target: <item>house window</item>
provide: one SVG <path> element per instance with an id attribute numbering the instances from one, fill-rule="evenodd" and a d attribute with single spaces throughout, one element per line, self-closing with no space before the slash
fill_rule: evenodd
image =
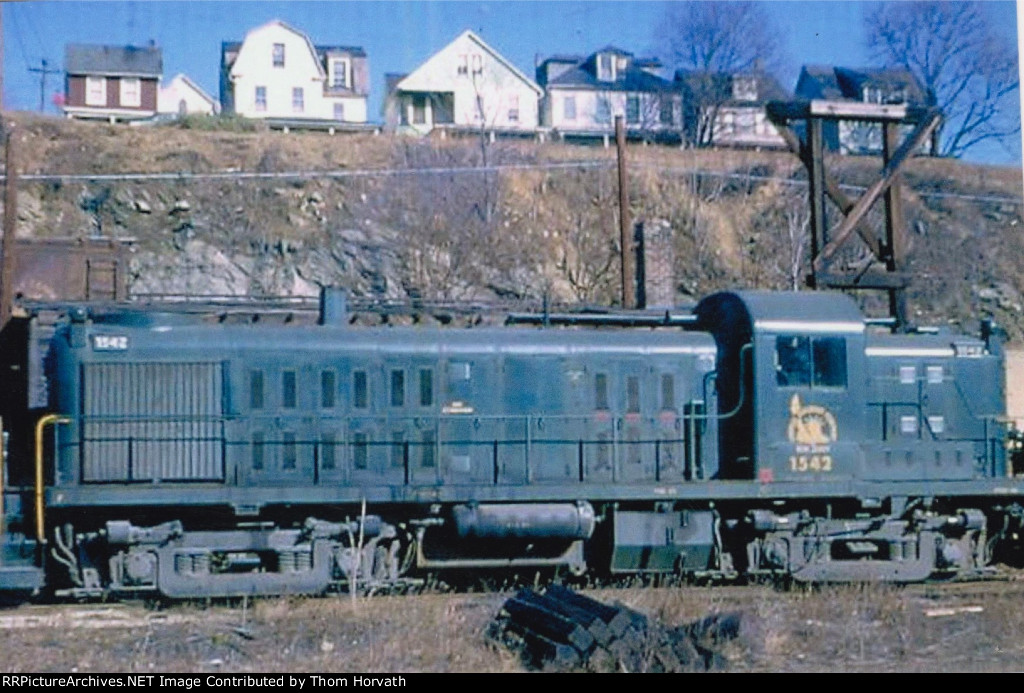
<path id="1" fill-rule="evenodd" d="M 509 94 L 508 122 L 513 123 L 519 123 L 519 94 Z"/>
<path id="2" fill-rule="evenodd" d="M 120 105 L 124 107 L 141 107 L 141 83 L 139 78 L 120 78 Z"/>
<path id="3" fill-rule="evenodd" d="M 333 114 L 334 120 L 341 121 L 345 121 L 345 116 L 344 103 L 333 103 Z"/>
<path id="4" fill-rule="evenodd" d="M 640 100 L 639 96 L 634 95 L 627 98 L 627 102 L 626 117 L 627 123 L 636 124 L 640 122 Z"/>
<path id="5" fill-rule="evenodd" d="M 304 89 L 301 87 L 294 87 L 292 90 L 292 109 L 294 113 L 304 113 Z"/>
<path id="6" fill-rule="evenodd" d="M 265 86 L 255 86 L 255 111 L 267 111 L 267 92 Z"/>
<path id="7" fill-rule="evenodd" d="M 272 53 L 273 65 L 275 67 L 284 67 L 285 63 L 285 44 L 281 43 L 273 43 Z"/>
<path id="8" fill-rule="evenodd" d="M 414 95 L 412 98 L 412 120 L 413 124 L 426 124 L 426 97 L 423 95 Z"/>
<path id="9" fill-rule="evenodd" d="M 474 54 L 471 56 L 472 66 L 472 70 L 473 74 L 480 74 L 483 72 L 482 61 L 482 54 Z"/>
<path id="10" fill-rule="evenodd" d="M 756 79 L 747 77 L 738 78 L 733 79 L 733 98 L 737 100 L 749 101 L 753 101 L 757 100 L 757 83 Z"/>
<path id="11" fill-rule="evenodd" d="M 482 94 L 478 94 L 475 99 L 476 103 L 476 109 L 474 113 L 474 120 L 478 122 L 485 120 L 485 105 L 484 98 Z"/>
<path id="12" fill-rule="evenodd" d="M 611 121 L 611 107 L 609 99 L 605 96 L 602 96 L 597 98 L 596 118 L 596 122 L 600 124 L 609 124 Z"/>
<path id="13" fill-rule="evenodd" d="M 674 124 L 673 109 L 673 102 L 671 98 L 663 96 L 660 100 L 659 119 L 661 124 L 670 126 Z"/>
<path id="14" fill-rule="evenodd" d="M 468 59 L 468 55 L 464 54 L 458 55 L 457 71 L 457 75 L 463 76 L 468 75 L 468 67 L 469 63 Z"/>
<path id="15" fill-rule="evenodd" d="M 609 53 L 603 53 L 598 55 L 597 60 L 597 64 L 598 80 L 603 81 L 614 81 L 616 76 L 614 56 Z"/>
<path id="16" fill-rule="evenodd" d="M 98 77 L 86 76 L 86 87 L 85 104 L 91 106 L 105 106 L 107 102 L 106 93 L 106 79 L 103 77 Z"/>
<path id="17" fill-rule="evenodd" d="M 576 103 L 575 96 L 568 96 L 563 98 L 563 118 L 568 121 L 572 121 L 576 119 Z"/>
<path id="18" fill-rule="evenodd" d="M 330 60 L 330 83 L 332 88 L 339 89 L 347 89 L 351 87 L 350 72 L 350 61 L 346 58 L 339 58 Z"/>

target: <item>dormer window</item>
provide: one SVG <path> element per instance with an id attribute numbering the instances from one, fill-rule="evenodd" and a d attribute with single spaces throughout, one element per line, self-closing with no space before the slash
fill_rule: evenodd
<path id="1" fill-rule="evenodd" d="M 348 58 L 335 58 L 330 61 L 329 69 L 330 67 L 330 84 L 332 88 L 339 89 L 346 89 L 351 88 L 350 67 L 350 62 Z"/>
<path id="2" fill-rule="evenodd" d="M 285 63 L 285 44 L 281 43 L 274 43 L 272 50 L 273 67 L 284 67 Z"/>
<path id="3" fill-rule="evenodd" d="M 883 103 L 883 90 L 878 87 L 871 87 L 867 86 L 863 88 L 863 101 L 866 103 L 874 103 L 879 104 Z"/>
<path id="4" fill-rule="evenodd" d="M 743 101 L 757 101 L 757 79 L 749 77 L 738 77 L 733 79 L 733 99 Z"/>
<path id="5" fill-rule="evenodd" d="M 616 78 L 616 63 L 615 56 L 610 53 L 602 53 L 597 55 L 597 78 L 601 81 L 614 81 Z"/>

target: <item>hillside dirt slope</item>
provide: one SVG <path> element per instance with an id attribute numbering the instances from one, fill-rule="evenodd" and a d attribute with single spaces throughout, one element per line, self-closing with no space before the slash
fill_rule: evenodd
<path id="1" fill-rule="evenodd" d="M 321 285 L 343 286 L 354 296 L 401 300 L 550 301 L 610 305 L 619 300 L 618 193 L 613 149 L 524 141 L 396 138 L 388 135 L 273 132 L 247 122 L 194 119 L 178 124 L 142 127 L 75 122 L 26 114 L 8 114 L 15 126 L 21 174 L 47 174 L 44 179 L 23 178 L 19 190 L 19 236 L 134 238 L 131 289 L 134 294 L 219 295 L 315 295 Z M 782 152 L 692 151 L 637 145 L 628 148 L 630 211 L 634 221 L 666 220 L 673 229 L 677 302 L 683 305 L 721 287 L 796 288 L 808 271 L 806 174 L 794 155 Z M 920 324 L 952 324 L 975 330 L 980 316 L 993 316 L 1017 342 L 1024 338 L 1020 170 L 919 158 L 908 165 L 905 196 L 913 318 Z M 854 194 L 874 181 L 881 160 L 865 157 L 830 158 L 830 170 Z M 869 256 L 858 240 L 838 256 L 841 266 L 863 269 Z M 866 306 L 876 313 L 882 302 L 866 295 Z M 881 233 L 881 213 L 874 209 L 869 217 Z M 832 225 L 841 219 L 836 209 L 829 209 Z M 125 176 L 159 173 L 165 177 Z"/>

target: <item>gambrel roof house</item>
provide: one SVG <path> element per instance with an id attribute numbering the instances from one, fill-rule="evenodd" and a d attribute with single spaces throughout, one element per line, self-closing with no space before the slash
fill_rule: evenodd
<path id="1" fill-rule="evenodd" d="M 315 46 L 306 34 L 277 19 L 248 32 L 243 42 L 222 42 L 220 92 L 223 113 L 298 125 L 364 123 L 367 119 L 367 99 L 369 91 L 369 76 L 366 52 L 359 46 Z"/>
<path id="2" fill-rule="evenodd" d="M 65 55 L 65 92 L 63 110 L 67 117 L 101 119 L 112 122 L 152 118 L 156 114 L 159 84 L 162 76 L 162 50 L 154 45 L 141 47 L 80 44 L 67 44 Z"/>
<path id="3" fill-rule="evenodd" d="M 192 114 L 212 115 L 218 113 L 220 109 L 219 103 L 197 84 L 187 76 L 183 74 L 178 74 L 165 86 L 161 86 L 158 98 L 158 113 L 165 115 L 182 116 Z"/>
<path id="4" fill-rule="evenodd" d="M 684 125 L 689 143 L 702 145 L 760 148 L 785 148 L 786 143 L 767 117 L 766 104 L 773 100 L 787 100 L 791 98 L 775 77 L 760 69 L 755 69 L 733 73 L 715 73 L 699 71 L 676 70 L 675 81 L 683 95 L 684 111 Z"/>
<path id="5" fill-rule="evenodd" d="M 612 46 L 608 46 L 588 56 L 553 56 L 540 63 L 536 70 L 538 83 L 546 90 L 541 105 L 541 123 L 564 136 L 592 136 L 607 137 L 614 129 L 614 116 L 623 115 L 627 129 L 632 135 L 678 137 L 682 121 L 681 97 L 673 84 L 658 74 L 662 66 L 656 59 L 641 59 L 628 52 Z"/>
<path id="6" fill-rule="evenodd" d="M 913 106 L 926 106 L 928 101 L 924 88 L 911 72 L 903 68 L 853 68 L 813 65 L 804 65 L 796 84 L 795 95 L 796 99 L 853 101 L 875 104 L 905 104 Z M 876 154 L 881 151 L 881 128 L 876 124 L 847 121 L 823 122 L 823 143 L 826 148 L 844 153 L 861 154 Z"/>
<path id="7" fill-rule="evenodd" d="M 480 130 L 492 133 L 511 134 L 534 133 L 538 126 L 538 101 L 542 93 L 541 88 L 475 33 L 466 30 L 408 75 L 388 75 L 389 92 L 385 102 L 385 121 L 388 128 L 400 132 L 424 134 L 436 129 L 447 130 Z"/>

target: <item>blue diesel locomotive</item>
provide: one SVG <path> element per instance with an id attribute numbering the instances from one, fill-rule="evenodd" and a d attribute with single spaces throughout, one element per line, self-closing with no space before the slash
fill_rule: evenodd
<path id="1" fill-rule="evenodd" d="M 826 293 L 722 292 L 702 300 L 691 313 L 515 316 L 540 325 L 465 328 L 357 327 L 349 322 L 343 293 L 326 291 L 318 325 L 212 324 L 194 316 L 133 310 L 69 310 L 44 349 L 33 342 L 25 368 L 45 374 L 34 404 L 5 422 L 32 421 L 33 439 L 11 445 L 4 474 L 0 591 L 46 591 L 65 596 L 156 595 L 177 598 L 324 592 L 339 589 L 400 587 L 435 572 L 560 570 L 573 575 L 674 575 L 719 579 L 783 576 L 806 582 L 868 580 L 905 582 L 979 574 L 1018 552 L 1024 485 L 1014 474 L 1005 409 L 1003 355 L 993 334 L 877 333 L 849 297 Z"/>

